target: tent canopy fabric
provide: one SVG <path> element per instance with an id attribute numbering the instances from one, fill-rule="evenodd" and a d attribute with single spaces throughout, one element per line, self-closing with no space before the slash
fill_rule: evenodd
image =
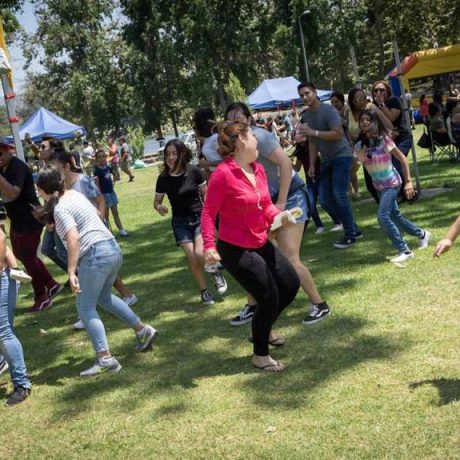
<path id="1" fill-rule="evenodd" d="M 409 80 L 412 79 L 460 71 L 460 45 L 453 45 L 442 48 L 429 49 L 415 52 L 408 56 L 402 61 L 401 66 L 405 88 L 409 88 Z M 397 67 L 387 75 L 391 78 L 397 76 Z"/>
<path id="2" fill-rule="evenodd" d="M 45 108 L 41 107 L 31 115 L 31 116 L 27 121 L 22 124 L 19 131 L 21 139 L 24 139 L 26 133 L 30 133 L 31 139 L 35 142 L 40 142 L 45 134 L 57 139 L 63 140 L 73 138 L 77 130 L 83 135 L 87 132 L 84 127 L 72 123 L 62 118 Z M 12 137 L 8 137 L 7 139 L 12 141 Z"/>
<path id="3" fill-rule="evenodd" d="M 289 108 L 294 100 L 296 105 L 302 105 L 302 101 L 298 95 L 297 88 L 300 83 L 297 79 L 291 76 L 291 77 L 264 80 L 248 97 L 250 107 L 255 110 L 266 110 L 280 108 Z M 321 101 L 330 99 L 331 91 L 317 90 L 318 96 Z"/>

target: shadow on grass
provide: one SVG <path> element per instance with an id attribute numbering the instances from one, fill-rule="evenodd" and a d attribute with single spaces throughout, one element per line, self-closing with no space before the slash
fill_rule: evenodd
<path id="1" fill-rule="evenodd" d="M 438 404 L 440 406 L 452 403 L 460 400 L 460 379 L 451 379 L 442 378 L 438 379 L 426 380 L 413 383 L 409 384 L 409 389 L 414 390 L 421 386 L 426 385 L 432 385 L 436 387 L 439 393 L 440 398 Z"/>
<path id="2" fill-rule="evenodd" d="M 62 393 L 53 418 L 73 417 L 94 409 L 93 400 L 103 394 L 117 389 L 130 388 L 121 398 L 117 398 L 117 407 L 123 410 L 134 410 L 145 403 L 145 398 L 152 398 L 170 396 L 177 392 L 184 401 L 179 400 L 160 409 L 157 415 L 178 414 L 187 410 L 187 395 L 184 391 L 197 387 L 204 378 L 241 375 L 233 384 L 258 406 L 275 406 L 288 409 L 304 406 L 307 395 L 313 395 L 315 391 L 338 375 L 366 361 L 391 360 L 400 352 L 410 346 L 410 341 L 404 336 L 388 333 L 383 336 L 370 336 L 362 330 L 370 324 L 366 320 L 345 316 L 329 319 L 316 329 L 315 334 L 311 335 L 311 328 L 304 328 L 294 335 L 288 335 L 286 345 L 280 349 L 273 350 L 273 356 L 289 365 L 285 372 L 277 374 L 264 372 L 253 368 L 250 362 L 252 349 L 247 339 L 249 330 L 245 328 L 232 328 L 215 318 L 202 315 L 189 316 L 186 323 L 180 319 L 163 325 L 162 334 L 154 349 L 152 354 L 138 354 L 126 351 L 130 348 L 128 341 L 118 341 L 115 354 L 125 368 L 117 376 L 105 375 L 73 384 Z M 63 365 L 45 371 L 55 373 L 57 379 L 61 373 L 69 374 Z M 282 327 L 287 325 L 287 318 L 282 318 L 277 326 Z"/>

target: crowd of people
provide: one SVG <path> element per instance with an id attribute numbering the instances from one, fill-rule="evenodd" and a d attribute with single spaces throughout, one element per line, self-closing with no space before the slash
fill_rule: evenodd
<path id="1" fill-rule="evenodd" d="M 230 103 L 220 123 L 211 108 L 199 108 L 194 115 L 194 128 L 201 147 L 200 165 L 192 165 L 189 149 L 178 139 L 171 140 L 165 145 L 163 161 L 155 188 L 154 210 L 162 216 L 168 216 L 167 196 L 172 211 L 171 224 L 176 244 L 185 254 L 203 305 L 215 303 L 205 275 L 208 271 L 219 296 L 227 292 L 226 271 L 246 291 L 248 301 L 230 323 L 234 327 L 251 322 L 252 366 L 264 371 L 281 372 L 286 367 L 272 356 L 269 348 L 283 346 L 286 340 L 274 331 L 274 323 L 302 288 L 310 302 L 302 323 L 308 325 L 324 320 L 332 312 L 299 253 L 309 218 L 313 220 L 318 235 L 327 230 L 317 211 L 317 201 L 331 220 L 331 231 L 344 233 L 333 245 L 338 251 L 352 247 L 364 236 L 354 217 L 352 200 L 360 197 L 356 173 L 363 164 L 367 187 L 378 206 L 377 221 L 396 251 L 390 261 L 398 266 L 415 257 L 402 232 L 415 237 L 419 249 L 427 248 L 432 237 L 428 230 L 413 223 L 400 212 L 400 202 L 415 198 L 407 155 L 413 143 L 410 128 L 406 123 L 400 99 L 392 95 L 391 89 L 384 80 L 373 83 L 370 99 L 360 88 L 352 88 L 347 97 L 334 91 L 330 105 L 319 101 L 315 86 L 308 82 L 299 84 L 298 92 L 306 107 L 300 115 L 295 110 L 274 120 L 254 119 L 248 107 L 242 102 Z M 122 366 L 110 351 L 105 329 L 96 308 L 100 306 L 120 319 L 133 330 L 138 352 L 150 351 L 159 331 L 141 320 L 131 308 L 138 299 L 118 276 L 123 256 L 109 225 L 109 209 L 121 237 L 129 235 L 120 221 L 114 184 L 120 180 L 120 170 L 133 180 L 130 164 L 130 150 L 125 138 L 121 138 L 119 147 L 111 137 L 106 148 L 95 148 L 87 141 L 81 142 L 81 152 L 74 143 L 67 148 L 57 139 L 43 138 L 38 146 L 27 135 L 25 140 L 41 164 L 35 179 L 30 168 L 14 156 L 14 147 L 0 142 L 0 189 L 10 222 L 11 252 L 7 246 L 5 235 L 0 231 L 0 374 L 9 369 L 14 389 L 6 404 L 15 404 L 26 400 L 31 390 L 21 345 L 14 332 L 14 312 L 19 280 L 31 279 L 36 301 L 29 312 L 42 313 L 64 287 L 53 278 L 37 252 L 43 232 L 42 252 L 67 274 L 69 287 L 76 296 L 78 320 L 73 327 L 86 330 L 95 351 L 94 365 L 79 374 L 85 378 L 105 372 L 118 373 Z M 448 250 L 460 232 L 460 216 L 445 238 L 435 248 L 436 257 Z M 295 145 L 294 162 L 282 148 L 291 142 Z M 27 273 L 17 272 L 17 257 Z M 302 166 L 305 171 L 306 183 L 297 172 Z M 119 292 L 120 298 L 112 294 L 112 286 Z"/>

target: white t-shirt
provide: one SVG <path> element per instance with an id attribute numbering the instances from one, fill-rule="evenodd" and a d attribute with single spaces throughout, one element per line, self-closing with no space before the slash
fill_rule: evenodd
<path id="1" fill-rule="evenodd" d="M 84 148 L 81 155 L 82 159 L 85 160 L 92 157 L 94 153 L 94 150 L 92 146 L 88 146 Z"/>
<path id="2" fill-rule="evenodd" d="M 81 193 L 71 190 L 63 195 L 54 209 L 55 229 L 67 249 L 67 242 L 65 237 L 69 230 L 76 228 L 80 238 L 80 258 L 96 243 L 103 241 L 114 239 L 114 238 L 99 216 L 95 208 Z"/>

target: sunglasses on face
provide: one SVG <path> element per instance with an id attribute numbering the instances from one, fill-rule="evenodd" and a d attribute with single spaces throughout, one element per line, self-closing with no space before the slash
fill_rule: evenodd
<path id="1" fill-rule="evenodd" d="M 45 144 L 41 144 L 40 147 L 41 150 L 44 150 L 48 148 L 49 147 Z"/>
<path id="2" fill-rule="evenodd" d="M 383 88 L 375 88 L 373 91 L 374 93 L 383 92 L 383 93 L 387 91 Z"/>

